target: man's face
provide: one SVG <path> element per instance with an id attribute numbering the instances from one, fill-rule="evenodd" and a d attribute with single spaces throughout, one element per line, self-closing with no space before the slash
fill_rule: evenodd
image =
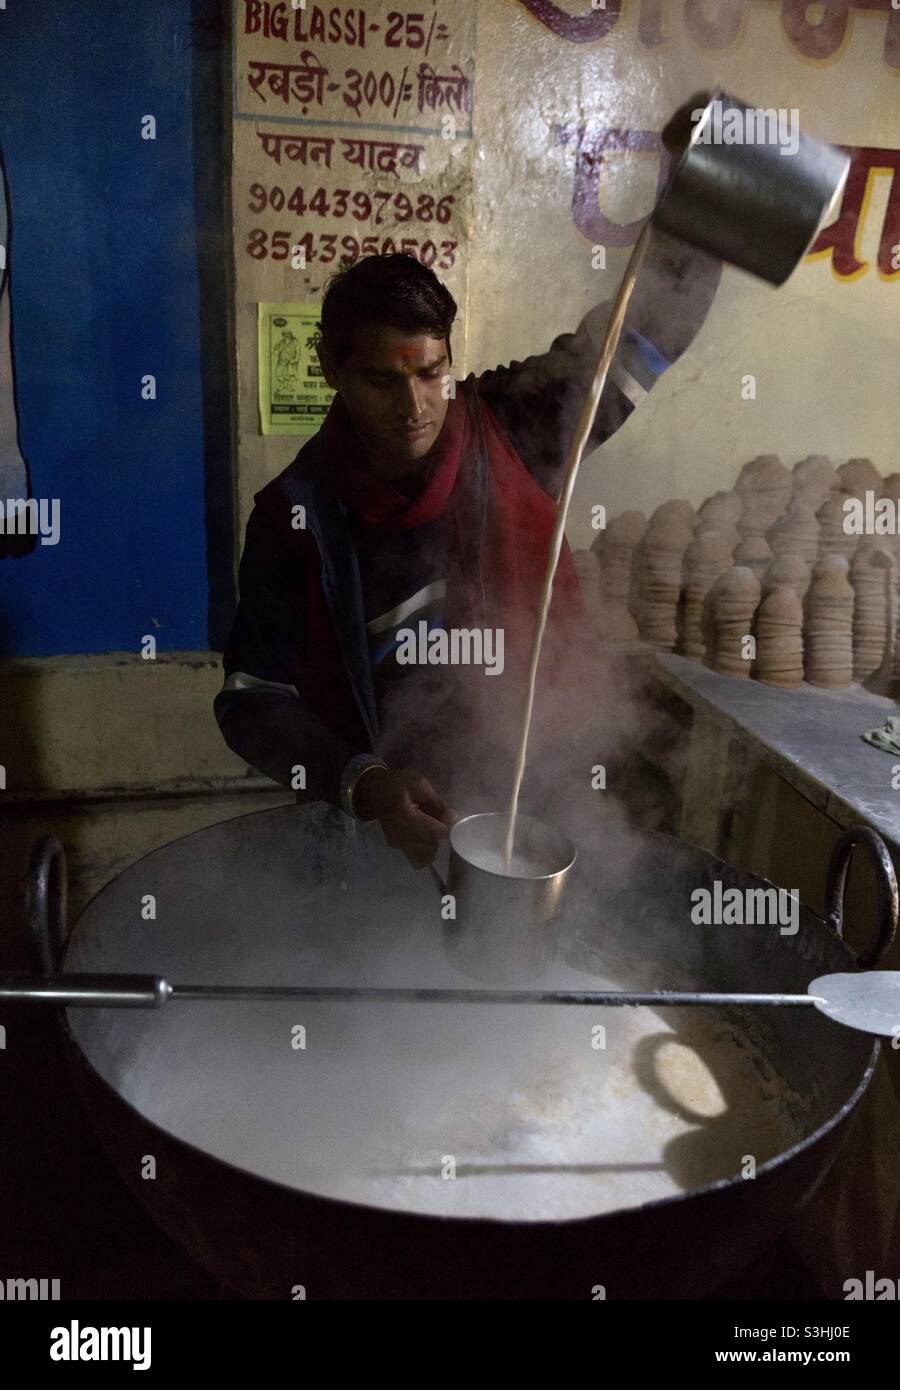
<path id="1" fill-rule="evenodd" d="M 419 473 L 443 426 L 449 403 L 443 392 L 444 379 L 449 370 L 446 339 L 436 339 L 424 333 L 410 334 L 386 325 L 371 324 L 358 330 L 350 355 L 338 366 L 320 353 L 320 360 L 328 384 L 342 395 L 353 424 L 365 444 L 373 471 L 385 479 L 400 479 Z"/>

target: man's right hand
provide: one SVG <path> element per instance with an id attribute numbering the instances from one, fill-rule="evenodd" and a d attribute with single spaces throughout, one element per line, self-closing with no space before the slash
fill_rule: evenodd
<path id="1" fill-rule="evenodd" d="M 447 837 L 455 819 L 454 814 L 425 777 L 412 771 L 374 767 L 360 778 L 353 792 L 353 808 L 356 815 L 363 820 L 379 820 L 387 845 L 402 850 L 414 868 L 423 868 L 432 863 L 441 840 Z"/>

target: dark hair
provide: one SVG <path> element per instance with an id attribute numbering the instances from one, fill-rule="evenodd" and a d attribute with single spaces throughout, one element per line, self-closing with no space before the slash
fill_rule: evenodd
<path id="1" fill-rule="evenodd" d="M 326 286 L 321 309 L 321 342 L 337 364 L 342 362 L 351 350 L 355 332 L 364 324 L 385 324 L 408 333 L 425 333 L 437 339 L 446 339 L 450 356 L 449 336 L 458 309 L 452 295 L 431 270 L 407 253 L 366 256 L 349 266 L 343 267 L 330 278 Z"/>

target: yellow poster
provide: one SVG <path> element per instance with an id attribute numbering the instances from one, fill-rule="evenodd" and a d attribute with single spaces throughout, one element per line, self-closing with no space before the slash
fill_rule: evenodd
<path id="1" fill-rule="evenodd" d="M 258 307 L 258 328 L 259 398 L 261 433 L 267 436 L 311 436 L 318 431 L 335 393 L 325 383 L 315 350 L 316 335 L 319 328 L 320 305 L 316 304 L 260 303 Z"/>

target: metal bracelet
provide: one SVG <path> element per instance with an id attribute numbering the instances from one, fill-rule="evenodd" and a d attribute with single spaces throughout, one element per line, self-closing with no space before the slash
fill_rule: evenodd
<path id="1" fill-rule="evenodd" d="M 359 783 L 366 774 L 377 769 L 389 771 L 388 765 L 382 762 L 373 761 L 366 764 L 357 774 L 350 785 L 347 792 L 347 802 L 352 818 L 366 823 L 363 817 L 359 816 L 354 805 L 354 797 Z"/>

